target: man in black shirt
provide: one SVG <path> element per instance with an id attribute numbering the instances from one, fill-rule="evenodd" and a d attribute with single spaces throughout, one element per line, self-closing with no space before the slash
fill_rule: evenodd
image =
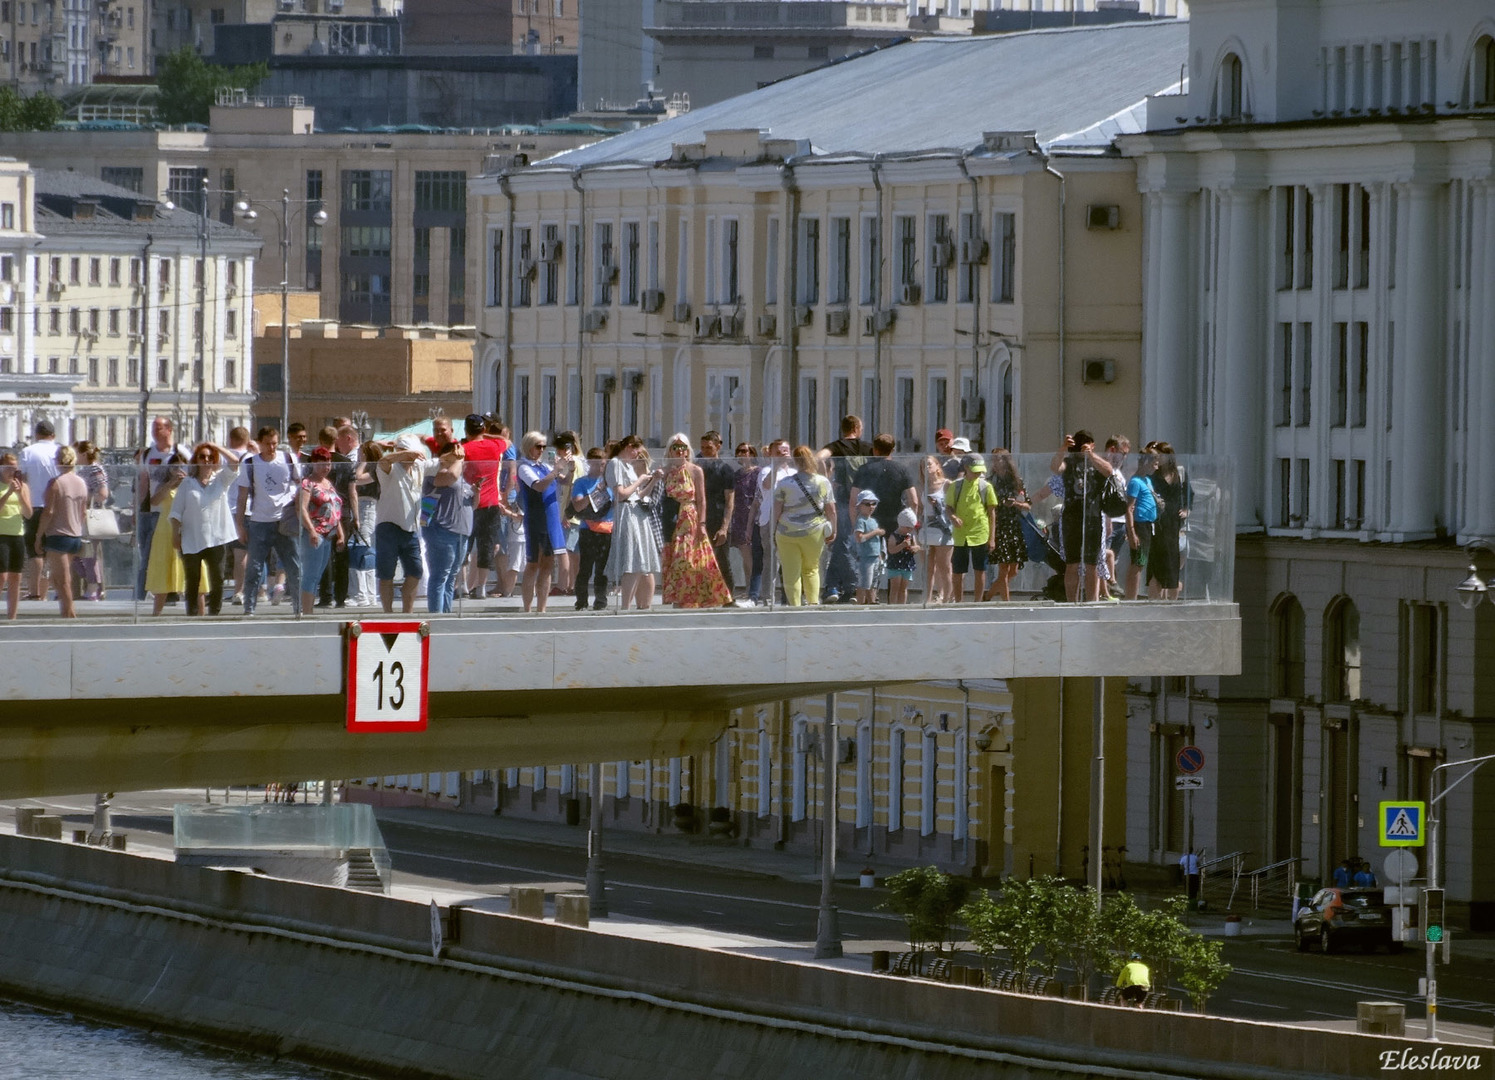
<path id="1" fill-rule="evenodd" d="M 917 510 L 920 500 L 915 484 L 907 469 L 891 458 L 897 442 L 890 434 L 880 434 L 872 442 L 873 456 L 853 474 L 849 501 L 854 506 L 859 502 L 862 493 L 870 490 L 879 498 L 873 516 L 888 537 L 897 532 L 899 511 L 906 507 Z"/>
<path id="2" fill-rule="evenodd" d="M 700 455 L 696 463 L 703 471 L 705 490 L 705 531 L 713 548 L 720 573 L 730 593 L 735 587 L 729 556 L 728 527 L 733 512 L 734 486 L 737 470 L 735 464 L 718 456 L 723 442 L 720 433 L 714 429 L 702 434 Z"/>
<path id="3" fill-rule="evenodd" d="M 850 521 L 852 477 L 872 454 L 872 447 L 861 438 L 863 428 L 861 418 L 848 414 L 840 423 L 841 438 L 825 446 L 816 457 L 831 480 L 840 521 Z M 855 595 L 855 567 L 853 530 L 838 530 L 832 543 L 822 599 L 824 603 L 853 602 Z"/>

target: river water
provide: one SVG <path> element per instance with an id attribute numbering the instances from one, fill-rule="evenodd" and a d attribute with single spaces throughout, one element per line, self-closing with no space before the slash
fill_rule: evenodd
<path id="1" fill-rule="evenodd" d="M 305 1066 L 242 1055 L 129 1028 L 108 1026 L 0 1000 L 0 1078 L 34 1080 L 78 1080 L 91 1077 L 100 1080 L 330 1080 L 347 1074 L 333 1074 Z"/>

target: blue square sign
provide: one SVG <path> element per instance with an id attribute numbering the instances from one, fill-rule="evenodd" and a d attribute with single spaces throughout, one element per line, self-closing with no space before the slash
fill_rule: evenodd
<path id="1" fill-rule="evenodd" d="M 1380 847 L 1425 847 L 1425 833 L 1426 803 L 1421 801 L 1379 802 Z"/>

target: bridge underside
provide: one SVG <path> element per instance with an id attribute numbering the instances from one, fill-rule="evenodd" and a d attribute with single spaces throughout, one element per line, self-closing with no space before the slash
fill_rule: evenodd
<path id="1" fill-rule="evenodd" d="M 609 617 L 550 616 L 443 619 L 431 623 L 428 728 L 424 732 L 356 734 L 345 731 L 345 624 L 331 621 L 158 620 L 144 625 L 31 624 L 0 628 L 0 799 L 89 792 L 594 761 L 658 759 L 696 752 L 718 737 L 732 708 L 840 690 L 933 680 L 1233 674 L 1240 668 L 1240 614 L 1233 603 L 953 606 L 940 608 L 792 609 L 749 613 L 664 611 Z"/>

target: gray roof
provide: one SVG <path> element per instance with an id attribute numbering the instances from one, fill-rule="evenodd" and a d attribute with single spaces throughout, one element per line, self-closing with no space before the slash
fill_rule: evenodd
<path id="1" fill-rule="evenodd" d="M 1174 84 L 1187 57 L 1188 22 L 1175 20 L 970 37 L 917 39 L 829 65 L 734 98 L 546 159 L 543 165 L 586 166 L 628 161 L 657 161 L 669 158 L 672 144 L 700 142 L 707 130 L 766 129 L 774 139 L 808 140 L 816 152 L 890 153 L 979 146 L 984 131 L 1036 131 L 1040 144 L 1092 127 Z"/>
<path id="2" fill-rule="evenodd" d="M 170 210 L 153 198 L 73 170 L 35 169 L 36 230 L 43 235 L 138 236 L 142 241 L 147 233 L 159 240 L 199 238 L 199 215 L 179 208 Z M 260 237 L 251 231 L 224 224 L 210 216 L 207 222 L 210 243 L 236 242 L 258 246 L 262 243 Z M 77 199 L 97 200 L 99 204 L 92 218 L 81 220 L 70 217 L 70 203 Z M 147 220 L 134 221 L 133 214 L 136 203 L 152 203 L 155 207 L 154 216 Z"/>

